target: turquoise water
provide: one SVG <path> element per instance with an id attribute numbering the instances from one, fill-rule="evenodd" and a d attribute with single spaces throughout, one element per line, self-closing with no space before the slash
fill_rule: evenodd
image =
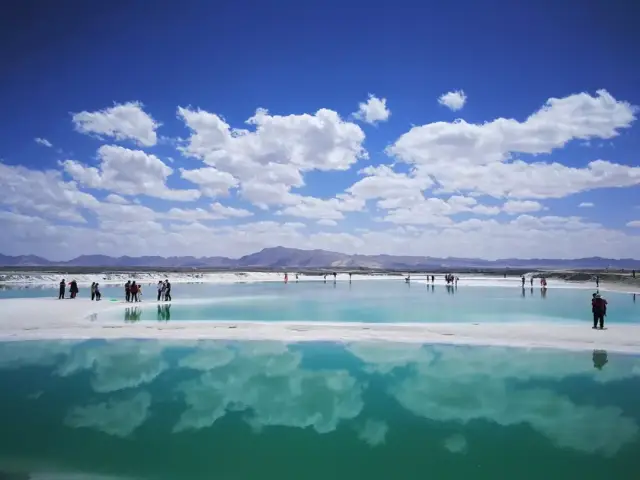
<path id="1" fill-rule="evenodd" d="M 138 306 L 105 314 L 106 318 L 123 318 L 127 321 L 181 320 L 271 321 L 380 322 L 503 322 L 526 321 L 574 321 L 591 322 L 591 290 L 564 288 L 549 289 L 544 291 L 539 288 L 461 286 L 448 288 L 444 285 L 405 284 L 401 281 L 340 282 L 336 283 L 306 282 L 297 284 L 269 283 L 219 286 L 205 285 L 180 286 L 173 294 L 174 300 L 188 300 L 187 303 L 177 303 L 170 306 L 158 306 L 154 300 L 149 298 Z M 604 295 L 609 302 L 608 323 L 640 323 L 640 304 L 635 303 L 632 295 L 608 292 Z"/>
<path id="2" fill-rule="evenodd" d="M 640 468 L 640 358 L 595 352 L 571 353 L 547 350 L 382 344 L 310 344 L 137 341 L 131 340 L 78 342 L 20 342 L 0 344 L 0 478 L 28 478 L 207 479 L 457 479 L 635 479 Z"/>

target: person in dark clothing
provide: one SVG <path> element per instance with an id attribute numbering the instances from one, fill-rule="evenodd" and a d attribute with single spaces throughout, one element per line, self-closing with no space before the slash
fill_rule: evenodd
<path id="1" fill-rule="evenodd" d="M 139 291 L 138 286 L 134 280 L 130 286 L 130 300 L 133 302 L 137 302 L 139 301 L 138 294 Z"/>
<path id="2" fill-rule="evenodd" d="M 171 285 L 168 279 L 166 279 L 165 282 L 165 301 L 170 301 L 172 300 L 171 293 Z"/>
<path id="3" fill-rule="evenodd" d="M 101 293 L 99 289 L 99 284 L 97 283 L 95 283 L 94 292 L 95 290 L 95 297 L 96 301 L 100 301 L 101 299 Z"/>
<path id="4" fill-rule="evenodd" d="M 73 279 L 70 283 L 70 298 L 75 299 L 79 291 L 77 284 L 78 283 L 74 280 Z"/>
<path id="5" fill-rule="evenodd" d="M 91 290 L 91 299 L 92 301 L 95 300 L 95 287 L 96 283 L 94 282 L 92 282 L 90 292 Z"/>
<path id="6" fill-rule="evenodd" d="M 598 328 L 598 323 L 601 330 L 604 328 L 604 318 L 607 313 L 607 301 L 598 294 L 593 294 L 592 301 L 593 325 L 593 329 Z"/>
<path id="7" fill-rule="evenodd" d="M 65 296 L 66 284 L 64 279 L 63 278 L 59 285 L 59 299 L 64 299 Z"/>
<path id="8" fill-rule="evenodd" d="M 131 300 L 131 291 L 130 289 L 131 285 L 131 281 L 127 281 L 125 284 L 125 300 L 126 302 L 130 302 Z"/>

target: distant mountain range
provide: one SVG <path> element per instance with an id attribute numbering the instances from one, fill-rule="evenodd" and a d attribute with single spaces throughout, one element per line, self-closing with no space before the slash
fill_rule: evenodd
<path id="1" fill-rule="evenodd" d="M 632 259 L 612 259 L 596 257 L 573 259 L 521 259 L 511 258 L 495 260 L 488 260 L 469 258 L 445 258 L 410 256 L 376 255 L 352 255 L 322 250 L 304 250 L 281 247 L 273 247 L 236 259 L 224 257 L 202 257 L 198 258 L 190 256 L 172 257 L 151 256 L 133 257 L 126 256 L 116 257 L 101 255 L 83 255 L 68 261 L 56 262 L 32 255 L 14 256 L 0 255 L 0 267 L 99 267 L 120 269 L 129 267 L 168 268 L 204 268 L 237 269 L 244 268 L 283 269 L 287 268 L 310 269 L 320 268 L 406 270 L 444 268 L 458 269 L 463 268 L 493 269 L 501 268 L 598 269 L 610 268 L 615 269 L 640 269 L 640 260 Z"/>

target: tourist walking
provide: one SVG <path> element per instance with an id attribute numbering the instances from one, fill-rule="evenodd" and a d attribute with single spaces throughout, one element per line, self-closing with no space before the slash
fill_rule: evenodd
<path id="1" fill-rule="evenodd" d="M 70 285 L 70 298 L 75 299 L 78 293 L 79 293 L 79 289 L 76 281 L 74 280 L 72 280 L 69 285 Z"/>
<path id="2" fill-rule="evenodd" d="M 59 295 L 58 299 L 64 299 L 65 296 L 66 284 L 64 279 L 62 279 L 59 285 Z"/>

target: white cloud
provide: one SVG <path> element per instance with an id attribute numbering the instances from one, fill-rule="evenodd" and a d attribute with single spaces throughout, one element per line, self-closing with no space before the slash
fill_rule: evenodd
<path id="1" fill-rule="evenodd" d="M 316 222 L 318 225 L 325 226 L 333 227 L 338 225 L 338 224 L 335 220 L 327 219 L 321 219 Z"/>
<path id="2" fill-rule="evenodd" d="M 207 167 L 193 170 L 180 169 L 181 177 L 189 181 L 198 185 L 203 195 L 210 197 L 228 196 L 230 188 L 238 187 L 239 181 L 228 172 L 224 172 L 212 167 Z"/>
<path id="3" fill-rule="evenodd" d="M 573 193 L 596 188 L 630 186 L 640 184 L 640 167 L 631 167 L 600 160 L 593 161 L 585 168 L 575 168 L 556 163 L 527 163 L 521 160 L 513 160 L 514 154 L 547 154 L 575 139 L 610 139 L 618 135 L 620 129 L 629 127 L 636 117 L 637 108 L 626 102 L 618 101 L 603 89 L 594 96 L 584 93 L 549 99 L 545 105 L 522 122 L 512 119 L 501 118 L 482 124 L 470 124 L 463 120 L 452 122 L 439 122 L 413 127 L 386 150 L 399 160 L 416 166 L 415 177 L 426 176 L 437 181 L 443 192 L 470 192 L 498 197 L 525 198 L 559 198 Z"/>
<path id="4" fill-rule="evenodd" d="M 462 109 L 466 103 L 467 97 L 463 90 L 457 90 L 448 92 L 442 95 L 438 99 L 438 103 L 448 108 L 453 111 L 457 111 Z"/>
<path id="5" fill-rule="evenodd" d="M 379 98 L 369 93 L 368 101 L 359 103 L 359 110 L 352 115 L 356 118 L 367 123 L 372 124 L 388 120 L 391 112 L 386 105 L 387 100 L 384 98 Z"/>
<path id="6" fill-rule="evenodd" d="M 581 208 L 587 208 L 594 207 L 594 203 L 590 202 L 583 202 L 578 205 Z"/>
<path id="7" fill-rule="evenodd" d="M 196 190 L 189 190 L 171 189 L 166 184 L 167 179 L 174 171 L 154 155 L 148 154 L 140 150 L 131 150 L 120 146 L 104 145 L 98 149 L 98 155 L 100 162 L 99 168 L 85 166 L 73 160 L 66 160 L 62 164 L 66 172 L 83 185 L 92 188 L 108 190 L 125 195 L 143 195 L 177 201 L 191 201 L 200 197 L 200 192 Z"/>
<path id="8" fill-rule="evenodd" d="M 85 223 L 86 219 L 81 215 L 80 209 L 92 208 L 99 204 L 98 200 L 90 194 L 80 191 L 75 183 L 64 181 L 60 172 L 51 170 L 39 171 L 31 170 L 21 166 L 11 166 L 0 163 L 0 205 L 13 209 L 18 213 L 37 216 L 76 223 Z"/>
<path id="9" fill-rule="evenodd" d="M 109 194 L 105 199 L 106 202 L 115 204 L 126 205 L 131 204 L 128 200 L 121 196 L 116 194 Z"/>
<path id="10" fill-rule="evenodd" d="M 52 143 L 47 140 L 46 138 L 37 137 L 33 140 L 37 143 L 46 147 L 51 148 L 53 147 Z"/>
<path id="11" fill-rule="evenodd" d="M 539 211 L 543 209 L 543 205 L 538 202 L 526 200 L 524 201 L 510 200 L 505 202 L 502 208 L 503 211 L 510 214 L 515 214 Z"/>
<path id="12" fill-rule="evenodd" d="M 633 220 L 635 221 L 631 221 L 626 224 L 627 227 L 636 227 L 640 228 L 640 220 Z"/>
<path id="13" fill-rule="evenodd" d="M 154 146 L 157 141 L 156 129 L 161 125 L 143 110 L 143 105 L 139 102 L 130 102 L 123 104 L 116 104 L 112 107 L 92 112 L 85 111 L 73 114 L 72 119 L 77 131 L 88 134 L 111 137 L 117 140 L 132 140 L 141 146 Z"/>
<path id="14" fill-rule="evenodd" d="M 205 172 L 212 178 L 213 186 L 206 194 L 214 196 L 225 189 L 236 186 L 232 178 L 239 182 L 241 195 L 259 207 L 265 209 L 272 205 L 286 205 L 293 202 L 289 196 L 291 188 L 305 185 L 301 173 L 313 170 L 329 171 L 334 170 L 345 170 L 362 158 L 367 158 L 367 152 L 362 146 L 365 136 L 359 125 L 342 120 L 336 112 L 326 109 L 318 110 L 314 115 L 308 114 L 282 116 L 269 114 L 267 110 L 260 109 L 245 122 L 255 130 L 231 128 L 219 115 L 201 110 L 178 108 L 178 115 L 191 130 L 191 135 L 182 150 L 184 154 L 198 158 L 217 170 Z M 209 183 L 200 175 L 183 171 L 184 177 L 207 188 Z M 224 172 L 229 175 L 223 178 L 218 172 Z"/>
<path id="15" fill-rule="evenodd" d="M 219 215 L 220 217 L 235 218 L 241 218 L 248 217 L 254 215 L 250 211 L 243 209 L 226 206 L 216 202 L 211 205 L 210 208 L 213 213 Z"/>

